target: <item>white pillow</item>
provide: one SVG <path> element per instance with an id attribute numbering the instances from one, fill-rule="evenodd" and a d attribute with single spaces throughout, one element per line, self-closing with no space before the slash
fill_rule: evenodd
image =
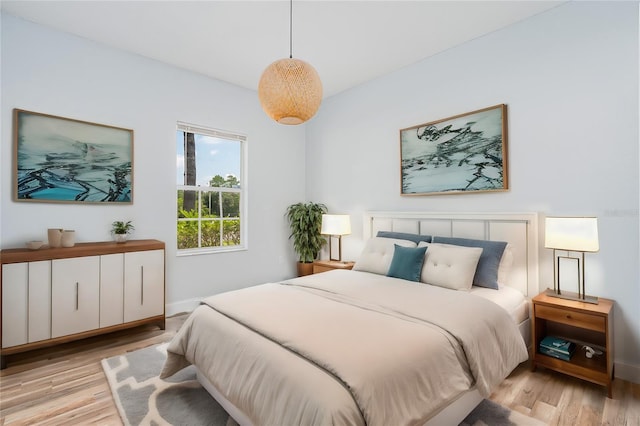
<path id="1" fill-rule="evenodd" d="M 428 246 L 421 274 L 421 281 L 425 283 L 456 290 L 463 290 L 467 291 L 471 289 L 478 262 L 483 249 L 479 247 L 469 247 L 435 243 L 426 243 L 422 242 L 417 246 L 421 247 Z"/>
<path id="2" fill-rule="evenodd" d="M 384 275 L 387 274 L 394 255 L 394 244 L 405 247 L 409 247 L 413 248 L 418 247 L 416 243 L 411 241 L 398 239 L 377 237 L 373 237 L 368 240 L 360 256 L 354 265 L 353 270 L 368 272 Z"/>
<path id="3" fill-rule="evenodd" d="M 513 263 L 513 249 L 512 244 L 508 243 L 505 249 L 499 265 L 497 276 L 497 283 L 500 285 L 506 285 L 508 281 L 508 277 L 511 267 Z"/>

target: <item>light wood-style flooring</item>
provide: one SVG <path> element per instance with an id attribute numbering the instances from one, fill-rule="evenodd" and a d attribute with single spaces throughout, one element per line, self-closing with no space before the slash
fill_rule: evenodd
<path id="1" fill-rule="evenodd" d="M 122 425 L 113 401 L 109 387 L 100 363 L 101 359 L 170 340 L 185 320 L 187 315 L 179 315 L 167 319 L 165 331 L 151 326 L 99 336 L 25 354 L 18 354 L 8 359 L 8 367 L 0 372 L 0 425 Z M 495 402 L 551 425 L 619 425 L 640 426 L 640 385 L 616 379 L 614 383 L 613 399 L 607 398 L 605 388 L 542 369 L 532 373 L 524 363 L 512 373 L 490 398 Z"/>

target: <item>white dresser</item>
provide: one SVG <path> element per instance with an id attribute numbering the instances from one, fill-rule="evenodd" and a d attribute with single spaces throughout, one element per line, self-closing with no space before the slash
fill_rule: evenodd
<path id="1" fill-rule="evenodd" d="M 27 249 L 9 249 L 0 251 L 0 262 L 2 266 L 0 293 L 2 310 L 1 319 L 1 367 L 5 369 L 7 356 L 29 350 L 150 323 L 156 323 L 163 330 L 165 326 L 165 244 L 156 240 L 132 240 L 125 243 L 105 242 L 81 243 L 69 248 L 51 248 L 32 251 Z"/>

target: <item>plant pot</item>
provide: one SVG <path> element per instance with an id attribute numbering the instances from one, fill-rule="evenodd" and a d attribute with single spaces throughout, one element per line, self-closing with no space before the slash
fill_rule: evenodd
<path id="1" fill-rule="evenodd" d="M 311 275 L 313 272 L 313 263 L 309 263 L 299 262 L 297 263 L 297 267 L 298 277 L 302 276 Z"/>
<path id="2" fill-rule="evenodd" d="M 116 243 L 124 243 L 127 241 L 128 235 L 129 234 L 114 234 L 114 239 Z"/>

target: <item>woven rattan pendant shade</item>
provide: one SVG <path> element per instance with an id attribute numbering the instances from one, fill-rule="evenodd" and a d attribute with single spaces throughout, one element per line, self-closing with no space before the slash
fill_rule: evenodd
<path id="1" fill-rule="evenodd" d="M 274 62 L 265 69 L 259 82 L 258 93 L 260 101 L 265 112 L 273 119 L 282 124 L 295 125 L 303 123 L 315 115 L 320 105 L 322 98 L 322 84 L 316 71 L 310 64 L 298 59 L 286 58 Z"/>

